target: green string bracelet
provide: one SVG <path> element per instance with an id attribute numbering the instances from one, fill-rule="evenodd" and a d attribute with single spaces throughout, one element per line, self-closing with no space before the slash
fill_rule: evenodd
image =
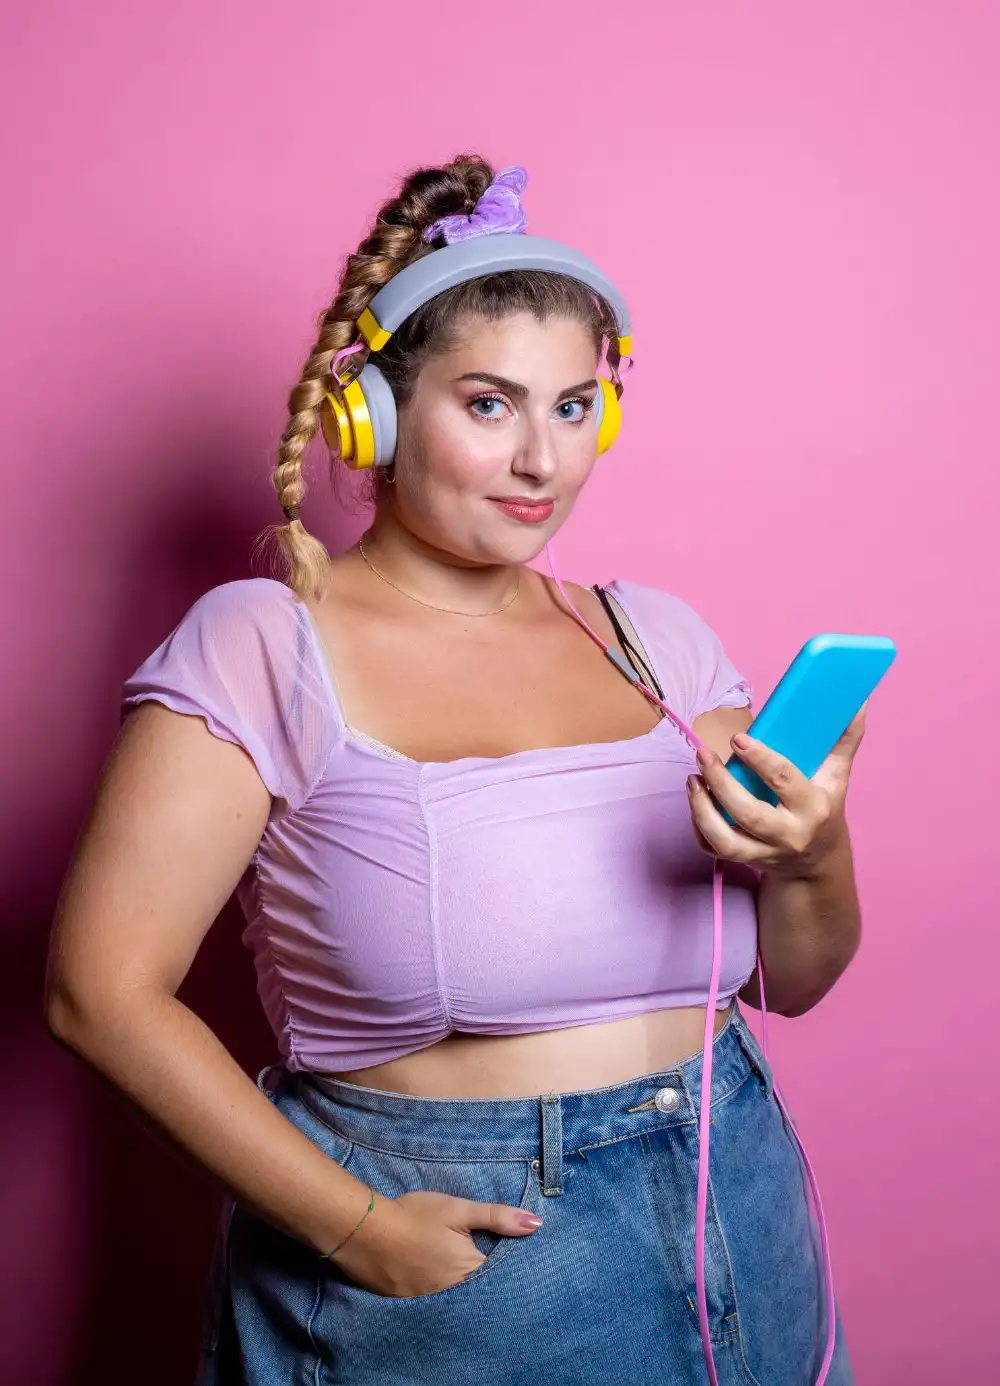
<path id="1" fill-rule="evenodd" d="M 375 1194 L 374 1189 L 369 1186 L 371 1197 L 371 1201 L 367 1210 L 357 1225 L 343 1240 L 340 1244 L 327 1253 L 322 1254 L 324 1259 L 329 1259 L 350 1239 L 362 1224 L 374 1207 L 375 1201 Z"/>

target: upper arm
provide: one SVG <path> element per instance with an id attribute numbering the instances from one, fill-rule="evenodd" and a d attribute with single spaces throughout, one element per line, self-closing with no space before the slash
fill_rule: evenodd
<path id="1" fill-rule="evenodd" d="M 188 970 L 200 944 L 250 862 L 266 825 L 272 797 L 245 751 L 211 733 L 202 717 L 183 715 L 151 701 L 128 715 L 107 761 L 60 893 L 51 945 L 47 985 L 49 1012 L 54 1023 L 74 1014 L 99 1012 L 113 997 L 138 986 L 153 985 L 175 992 Z"/>
<path id="2" fill-rule="evenodd" d="M 205 934 L 247 868 L 271 818 L 302 806 L 323 769 L 335 732 L 331 705 L 303 614 L 290 590 L 267 579 L 227 583 L 204 594 L 124 685 L 122 729 L 105 768 L 60 897 L 49 968 L 49 998 L 94 1006 L 111 992 L 149 982 L 176 990 Z"/>

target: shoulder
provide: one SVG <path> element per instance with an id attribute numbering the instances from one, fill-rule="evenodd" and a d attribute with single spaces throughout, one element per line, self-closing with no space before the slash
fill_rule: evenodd
<path id="1" fill-rule="evenodd" d="M 270 578 L 250 578 L 230 581 L 209 589 L 196 599 L 184 614 L 172 634 L 176 637 L 203 643 L 206 653 L 211 649 L 259 647 L 276 653 L 287 647 L 301 647 L 306 630 L 307 612 L 305 605 L 293 591 L 283 583 Z"/>
<path id="2" fill-rule="evenodd" d="M 281 614 L 293 615 L 296 607 L 303 605 L 298 597 L 286 584 L 271 578 L 249 578 L 229 581 L 209 589 L 195 600 L 187 614 L 205 620 L 223 621 L 229 618 L 245 621 L 257 619 L 273 619 Z"/>
<path id="3" fill-rule="evenodd" d="M 678 594 L 624 578 L 615 578 L 606 585 L 606 591 L 621 604 L 641 635 L 640 625 L 646 629 L 651 639 L 667 636 L 674 641 L 680 636 L 690 639 L 717 639 L 716 634 L 696 609 Z"/>
<path id="4" fill-rule="evenodd" d="M 615 579 L 605 588 L 620 604 L 656 668 L 664 687 L 671 690 L 690 721 L 697 715 L 720 706 L 745 706 L 751 702 L 753 691 L 749 682 L 728 657 L 718 633 L 691 604 L 677 594 L 626 579 Z"/>
<path id="5" fill-rule="evenodd" d="M 190 679 L 200 676 L 220 680 L 234 687 L 257 688 L 261 696 L 290 687 L 305 677 L 320 683 L 307 607 L 288 586 L 269 577 L 233 580 L 208 589 L 193 602 L 145 662 L 144 669 L 172 669 Z"/>
<path id="6" fill-rule="evenodd" d="M 257 578 L 227 582 L 203 592 L 154 652 L 123 684 L 123 708 L 152 698 L 179 712 L 201 715 L 214 734 L 241 745 L 251 756 L 271 794 L 295 808 L 307 798 L 339 736 L 339 728 L 310 629 L 307 608 L 290 588 L 273 579 Z"/>

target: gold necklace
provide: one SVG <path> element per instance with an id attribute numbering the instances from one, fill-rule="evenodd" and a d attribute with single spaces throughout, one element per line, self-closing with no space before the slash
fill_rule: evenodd
<path id="1" fill-rule="evenodd" d="M 409 599 L 433 610 L 450 614 L 456 614 L 468 617 L 483 617 L 501 613 L 510 607 L 519 593 L 520 577 L 520 567 L 518 571 L 517 578 L 513 594 L 499 607 L 490 611 L 473 613 L 437 606 L 426 602 L 401 588 L 378 569 L 366 554 L 361 536 L 356 545 L 365 563 L 377 577 Z"/>

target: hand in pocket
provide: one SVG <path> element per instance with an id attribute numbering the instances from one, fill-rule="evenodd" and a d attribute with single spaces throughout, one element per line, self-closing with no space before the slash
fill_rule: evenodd
<path id="1" fill-rule="evenodd" d="M 375 1207 L 361 1226 L 332 1258 L 352 1281 L 378 1295 L 407 1298 L 434 1294 L 454 1286 L 475 1273 L 489 1259 L 477 1249 L 469 1229 L 483 1228 L 500 1237 L 529 1236 L 542 1221 L 508 1204 L 480 1202 L 434 1191 L 414 1190 L 390 1199 L 376 1198 Z"/>

